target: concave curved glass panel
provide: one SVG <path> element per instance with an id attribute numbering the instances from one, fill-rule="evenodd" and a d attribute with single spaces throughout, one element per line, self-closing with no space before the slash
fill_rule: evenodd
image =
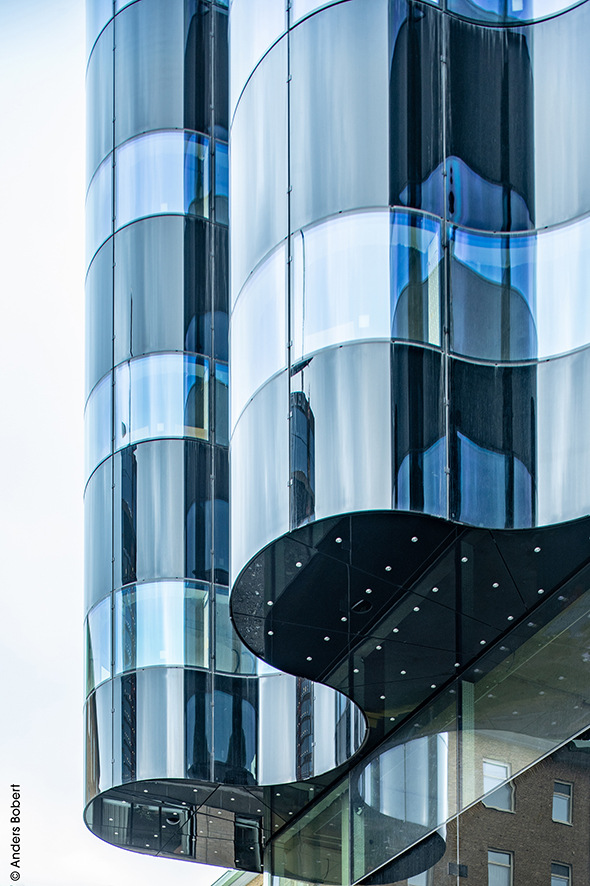
<path id="1" fill-rule="evenodd" d="M 212 286 L 209 257 L 212 248 L 213 232 L 210 223 L 202 219 L 173 216 L 158 216 L 141 220 L 118 231 L 114 238 L 115 261 L 114 278 L 114 365 L 132 357 L 155 351 L 190 351 L 207 354 L 211 352 L 211 316 Z M 216 271 L 219 250 L 215 239 Z"/>
<path id="2" fill-rule="evenodd" d="M 84 411 L 84 461 L 86 477 L 89 477 L 96 466 L 111 453 L 111 442 L 113 437 L 111 414 L 111 392 L 113 384 L 110 372 L 96 386 L 90 395 Z"/>
<path id="3" fill-rule="evenodd" d="M 390 344 L 386 342 L 371 342 L 332 348 L 318 353 L 304 364 L 291 378 L 291 490 L 294 495 L 303 478 L 307 473 L 309 505 L 302 515 L 303 522 L 336 514 L 369 509 L 387 509 L 391 507 L 391 441 Z M 297 455 L 303 437 L 302 416 L 310 427 L 305 465 L 309 465 L 307 472 Z M 293 514 L 301 514 L 300 502 L 295 509 L 292 502 L 292 514 L 296 525 L 302 521 Z"/>
<path id="4" fill-rule="evenodd" d="M 390 338 L 389 276 L 389 211 L 339 215 L 298 232 L 293 239 L 292 341 L 292 362 L 316 350 L 336 344 L 362 339 Z"/>
<path id="5" fill-rule="evenodd" d="M 113 68 L 114 28 L 112 22 L 101 35 L 90 56 L 86 77 L 86 103 L 87 111 L 86 134 L 86 168 L 87 182 L 91 178 L 100 163 L 113 148 Z"/>
<path id="6" fill-rule="evenodd" d="M 357 208 L 388 205 L 388 6 L 386 0 L 374 0 L 369 6 L 361 0 L 351 0 L 307 18 L 290 33 L 291 86 L 290 90 L 291 218 L 292 228 L 296 229 L 333 213 Z"/>
<path id="7" fill-rule="evenodd" d="M 536 371 L 537 393 L 536 451 L 537 465 L 536 487 L 537 491 L 537 523 L 541 525 L 573 519 L 590 513 L 590 474 L 588 470 L 587 445 L 590 433 L 590 348 L 566 356 L 540 363 Z"/>
<path id="8" fill-rule="evenodd" d="M 111 599 L 110 594 L 89 612 L 87 619 L 87 647 L 86 672 L 87 694 L 96 686 L 110 678 L 111 674 Z"/>
<path id="9" fill-rule="evenodd" d="M 84 493 L 84 571 L 85 605 L 86 612 L 95 603 L 111 591 L 112 585 L 112 461 L 107 460 L 98 467 L 89 480 Z"/>
<path id="10" fill-rule="evenodd" d="M 251 785 L 257 783 L 257 768 L 258 706 L 258 680 L 254 678 L 228 676 L 216 674 L 214 683 L 213 700 L 213 729 L 214 745 L 213 762 L 214 766 L 213 779 L 223 783 Z"/>
<path id="11" fill-rule="evenodd" d="M 586 147 L 590 139 L 590 113 L 584 87 L 590 78 L 590 63 L 585 36 L 590 26 L 590 6 L 585 2 L 561 16 L 516 28 L 485 28 L 428 6 L 414 7 L 397 1 L 391 4 L 390 147 L 390 204 L 421 208 L 455 223 L 486 231 L 515 231 L 560 224 L 590 211 L 590 174 L 586 161 Z M 442 113 L 446 113 L 445 158 L 442 143 Z M 446 57 L 444 78 L 440 65 L 431 62 Z M 444 27 L 448 29 L 446 51 L 442 51 Z"/>
<path id="12" fill-rule="evenodd" d="M 113 331 L 113 243 L 110 239 L 96 254 L 88 271 L 85 287 L 85 322 L 86 330 L 85 397 L 89 394 L 96 383 L 110 370 L 112 365 Z"/>
<path id="13" fill-rule="evenodd" d="M 178 578 L 209 580 L 211 567 L 211 470 L 209 446 L 198 441 L 176 440 L 157 440 L 126 447 L 114 456 L 114 588 L 137 582 Z"/>
<path id="14" fill-rule="evenodd" d="M 264 382 L 286 366 L 287 357 L 286 346 L 287 329 L 286 324 L 286 244 L 282 245 L 248 278 L 232 311 L 230 344 L 231 348 L 231 405 L 232 427 L 234 427 L 247 401 Z"/>
<path id="15" fill-rule="evenodd" d="M 119 449 L 141 440 L 165 437 L 194 437 L 207 440 L 209 435 L 209 360 L 201 357 L 178 354 L 155 354 L 125 363 L 115 368 L 115 448 Z"/>
<path id="16" fill-rule="evenodd" d="M 450 515 L 454 519 L 474 525 L 498 528 L 525 528 L 535 524 L 536 490 L 539 479 L 537 417 L 540 404 L 536 364 L 510 367 L 489 366 L 453 359 L 450 366 L 452 436 L 450 443 L 451 473 L 454 488 Z"/>
<path id="17" fill-rule="evenodd" d="M 171 580 L 130 586 L 115 594 L 114 627 L 115 657 L 115 674 L 130 670 L 152 666 L 165 665 L 208 667 L 209 661 L 209 586 Z"/>
<path id="18" fill-rule="evenodd" d="M 444 378 L 442 356 L 438 350 L 394 344 L 392 348 L 392 396 L 394 480 L 394 508 L 401 510 L 409 510 L 446 516 L 447 506 L 446 441 L 444 403 Z"/>
<path id="19" fill-rule="evenodd" d="M 139 217 L 165 213 L 189 214 L 209 217 L 210 176 L 209 165 L 209 138 L 200 134 L 169 131 L 160 131 L 134 138 L 120 146 L 116 151 L 116 225 L 118 229 Z"/>
<path id="20" fill-rule="evenodd" d="M 233 112 L 242 90 L 251 73 L 268 48 L 275 42 L 286 29 L 287 19 L 285 5 L 280 2 L 269 3 L 265 0 L 232 0 L 231 11 L 230 50 L 231 54 L 230 77 L 230 106 Z"/>
<path id="21" fill-rule="evenodd" d="M 232 149 L 230 155 L 230 214 L 232 221 L 231 255 L 232 269 L 232 303 L 235 301 L 246 277 L 263 257 L 288 235 L 287 192 L 287 42 L 284 37 L 265 57 L 250 80 L 237 109 L 231 128 Z"/>
<path id="22" fill-rule="evenodd" d="M 215 442 L 223 446 L 229 446 L 229 369 L 228 364 L 216 361 L 214 369 L 215 377 Z"/>
<path id="23" fill-rule="evenodd" d="M 229 198 L 228 194 L 229 188 L 229 170 L 228 145 L 217 141 L 215 144 L 215 219 L 217 223 L 227 225 L 229 220 Z"/>
<path id="24" fill-rule="evenodd" d="M 441 345 L 441 309 L 442 273 L 441 225 L 438 220 L 417 214 L 393 211 L 390 217 L 391 326 L 391 338 L 428 342 L 434 345 Z"/>
<path id="25" fill-rule="evenodd" d="M 249 559 L 271 541 L 289 530 L 289 425 L 287 420 L 289 399 L 288 376 L 284 371 L 262 388 L 244 410 L 232 434 L 231 469 L 232 507 L 231 515 L 232 556 L 231 560 L 233 580 Z M 255 521 L 251 516 L 254 512 L 257 516 Z"/>
<path id="26" fill-rule="evenodd" d="M 455 352 L 490 360 L 516 360 L 541 359 L 570 351 L 590 343 L 590 320 L 586 306 L 586 279 L 590 258 L 590 216 L 567 225 L 539 232 L 530 236 L 502 236 L 454 229 L 451 236 L 451 313 L 452 347 Z"/>
<path id="27" fill-rule="evenodd" d="M 100 165 L 90 183 L 86 199 L 86 260 L 88 265 L 96 251 L 110 235 L 112 231 L 113 205 L 112 190 L 112 154 Z"/>

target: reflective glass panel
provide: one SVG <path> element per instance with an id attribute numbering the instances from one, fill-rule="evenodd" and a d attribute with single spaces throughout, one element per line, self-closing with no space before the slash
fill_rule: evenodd
<path id="1" fill-rule="evenodd" d="M 112 0 L 87 0 L 86 7 L 86 20 L 87 50 L 90 51 L 97 37 L 104 26 L 113 15 L 113 7 Z"/>
<path id="2" fill-rule="evenodd" d="M 291 7 L 292 24 L 297 23 L 300 19 L 322 7 L 331 5 L 340 0 L 293 0 Z"/>
<path id="3" fill-rule="evenodd" d="M 291 223 L 294 229 L 334 213 L 350 209 L 388 205 L 388 10 L 386 0 L 374 0 L 369 6 L 361 0 L 351 0 L 309 17 L 292 31 L 290 48 L 291 58 L 291 183 L 292 187 Z M 236 196 L 237 206 L 253 205 L 242 203 Z"/>
<path id="4" fill-rule="evenodd" d="M 86 610 L 111 591 L 112 583 L 112 466 L 110 460 L 102 463 L 93 474 L 86 487 L 84 495 L 84 570 L 85 604 Z"/>
<path id="5" fill-rule="evenodd" d="M 163 131 L 150 133 L 130 140 L 116 150 L 116 223 L 118 228 L 140 217 L 164 213 L 184 213 L 208 217 L 209 211 L 209 141 L 205 136 L 180 132 Z"/>
<path id="6" fill-rule="evenodd" d="M 577 518 L 590 512 L 590 473 L 587 469 L 587 452 L 586 445 L 590 432 L 590 349 L 584 349 L 567 356 L 540 363 L 536 371 L 537 396 L 536 473 L 537 505 L 537 522 L 541 525 Z"/>
<path id="7" fill-rule="evenodd" d="M 228 224 L 228 215 L 229 207 L 228 198 L 229 178 L 228 155 L 228 145 L 216 141 L 215 150 L 215 220 L 221 224 Z"/>
<path id="8" fill-rule="evenodd" d="M 210 574 L 211 529 L 210 476 L 211 472 L 209 447 L 196 441 L 160 440 L 127 447 L 115 455 L 114 494 L 115 587 L 138 581 L 179 578 L 208 579 Z"/>
<path id="9" fill-rule="evenodd" d="M 209 400 L 209 361 L 204 358 L 174 354 L 156 354 L 123 364 L 115 369 L 115 448 L 120 448 L 140 440 L 162 437 L 190 437 L 208 439 Z"/>
<path id="10" fill-rule="evenodd" d="M 89 612 L 87 620 L 87 651 L 86 670 L 87 694 L 96 686 L 111 677 L 111 599 L 110 594 Z"/>
<path id="11" fill-rule="evenodd" d="M 283 2 L 269 3 L 265 0 L 231 0 L 231 60 L 230 71 L 231 79 L 230 88 L 232 109 L 234 109 L 244 85 L 253 70 L 266 51 L 286 29 L 286 11 Z"/>
<path id="12" fill-rule="evenodd" d="M 108 156 L 97 170 L 89 186 L 86 201 L 86 260 L 89 265 L 95 252 L 110 235 L 112 231 L 113 204 L 112 197 L 112 156 Z"/>
<path id="13" fill-rule="evenodd" d="M 133 356 L 156 351 L 194 351 L 207 354 L 211 349 L 211 284 L 209 258 L 212 226 L 202 219 L 161 216 L 144 219 L 121 230 L 115 236 L 115 265 L 114 280 L 115 302 L 115 365 Z"/>
<path id="14" fill-rule="evenodd" d="M 215 442 L 225 446 L 229 445 L 229 369 L 227 364 L 216 362 L 215 365 Z"/>
<path id="15" fill-rule="evenodd" d="M 235 631 L 230 619 L 229 608 L 229 588 L 217 584 L 215 591 L 215 671 L 233 674 L 246 674 L 252 675 L 256 674 L 256 658 L 241 641 Z"/>
<path id="16" fill-rule="evenodd" d="M 390 220 L 391 326 L 391 337 L 427 342 L 434 345 L 441 345 L 441 320 L 442 312 L 441 297 L 442 251 L 440 239 L 441 230 L 439 221 L 431 218 L 397 211 L 391 213 Z"/>
<path id="17" fill-rule="evenodd" d="M 112 364 L 113 310 L 113 247 L 111 239 L 99 251 L 94 258 L 88 272 L 85 289 L 86 299 L 85 321 L 86 329 L 86 350 L 85 395 L 87 396 L 96 383 L 110 370 Z"/>
<path id="18" fill-rule="evenodd" d="M 335 514 L 367 509 L 391 508 L 391 438 L 390 343 L 374 342 L 330 349 L 319 353 L 305 363 L 291 379 L 291 419 L 292 495 L 303 482 L 307 491 L 308 502 L 303 519 L 320 518 Z"/>
<path id="19" fill-rule="evenodd" d="M 209 614 L 209 591 L 207 585 L 200 586 L 182 582 L 163 581 L 128 587 L 115 595 L 115 674 L 127 670 L 158 665 L 185 665 L 203 667 L 208 666 L 209 635 L 208 624 Z"/>
<path id="20" fill-rule="evenodd" d="M 183 86 L 184 64 L 184 3 L 180 0 L 170 0 L 164 5 L 154 0 L 144 0 L 130 6 L 116 18 L 116 51 L 115 56 L 116 98 L 115 143 L 118 144 L 139 133 L 157 129 L 183 128 L 184 92 Z"/>
<path id="21" fill-rule="evenodd" d="M 86 703 L 86 753 L 85 757 L 86 783 L 86 801 L 112 786 L 113 782 L 112 759 L 112 687 L 110 681 L 98 687 L 95 692 L 90 695 Z"/>
<path id="22" fill-rule="evenodd" d="M 571 813 L 572 795 L 572 785 L 568 783 L 558 782 L 554 783 L 552 810 L 552 820 L 564 823 L 571 823 L 572 819 Z"/>
<path id="23" fill-rule="evenodd" d="M 229 78 L 228 37 L 228 14 L 217 9 L 214 13 L 214 98 L 215 136 L 227 140 L 229 131 Z"/>
<path id="24" fill-rule="evenodd" d="M 283 373 L 262 388 L 244 411 L 233 433 L 231 455 L 231 470 L 232 506 L 231 511 L 232 571 L 234 579 L 247 560 L 273 539 L 277 538 L 289 529 L 289 473 L 288 376 Z M 256 521 L 250 517 L 254 512 L 257 516 Z"/>
<path id="25" fill-rule="evenodd" d="M 86 83 L 86 105 L 87 109 L 86 138 L 86 167 L 87 181 L 91 178 L 100 163 L 113 148 L 113 24 L 111 23 L 102 34 L 94 48 L 88 64 Z"/>
<path id="26" fill-rule="evenodd" d="M 442 516 L 446 515 L 447 502 L 446 451 L 442 360 L 440 352 L 424 348 L 408 347 L 396 343 L 393 347 L 392 366 L 392 394 L 394 478 L 394 505 L 396 509 L 418 511 Z"/>
<path id="27" fill-rule="evenodd" d="M 256 783 L 258 716 L 258 688 L 256 678 L 220 676 L 216 674 L 214 686 L 213 710 L 214 722 L 214 780 L 247 785 Z"/>
<path id="28" fill-rule="evenodd" d="M 452 340 L 454 351 L 491 360 L 514 360 L 542 358 L 566 352 L 590 342 L 590 323 L 585 306 L 585 276 L 590 256 L 590 218 L 584 218 L 566 226 L 542 231 L 533 237 L 504 237 L 455 229 L 452 236 L 451 288 Z"/>
<path id="29" fill-rule="evenodd" d="M 90 396 L 85 409 L 85 477 L 89 476 L 99 462 L 108 456 L 111 451 L 112 429 L 111 415 L 112 405 L 112 379 L 110 373 L 96 385 Z"/>
<path id="30" fill-rule="evenodd" d="M 380 338 L 388 339 L 390 334 L 389 277 L 389 212 L 385 211 L 340 215 L 297 233 L 293 245 L 293 361 L 329 345 L 361 339 Z"/>
<path id="31" fill-rule="evenodd" d="M 214 488 L 214 566 L 214 580 L 225 585 L 229 583 L 229 560 L 230 556 L 229 547 L 229 451 L 216 446 L 213 451 L 215 479 Z"/>
<path id="32" fill-rule="evenodd" d="M 182 668 L 155 668 L 146 670 L 139 670 L 136 675 L 135 717 L 137 733 L 136 745 L 135 780 L 159 778 L 182 778 L 184 773 L 184 726 L 183 722 L 184 702 L 184 673 Z M 115 741 L 119 733 L 115 722 Z"/>
<path id="33" fill-rule="evenodd" d="M 231 327 L 231 404 L 232 426 L 234 426 L 248 400 L 263 383 L 286 365 L 286 245 L 281 245 L 248 279 L 232 312 Z"/>
<path id="34" fill-rule="evenodd" d="M 236 299 L 246 277 L 263 257 L 287 235 L 287 73 L 286 40 L 282 39 L 264 59 L 251 79 L 236 111 L 231 130 L 232 148 L 230 159 L 230 213 L 232 221 L 232 302 Z M 242 6 L 248 5 L 242 0 Z"/>

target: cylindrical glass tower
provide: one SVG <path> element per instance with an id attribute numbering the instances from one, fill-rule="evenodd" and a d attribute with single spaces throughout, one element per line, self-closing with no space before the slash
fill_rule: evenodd
<path id="1" fill-rule="evenodd" d="M 141 0 L 89 3 L 87 255 L 86 566 L 87 697 L 86 702 L 86 822 L 95 833 L 109 842 L 139 851 L 259 871 L 264 830 L 273 828 L 262 785 L 296 782 L 340 765 L 358 746 L 365 730 L 362 715 L 334 691 L 262 666 L 236 636 L 229 618 L 228 316 L 228 10 L 224 0 Z M 314 741 L 319 727 L 328 741 Z"/>

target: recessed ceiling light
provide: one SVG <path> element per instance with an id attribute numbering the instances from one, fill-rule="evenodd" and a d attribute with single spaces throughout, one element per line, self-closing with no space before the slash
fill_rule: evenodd
<path id="1" fill-rule="evenodd" d="M 381 645 L 377 645 L 376 648 L 376 650 L 381 650 L 382 648 L 382 646 Z"/>
<path id="2" fill-rule="evenodd" d="M 307 656 L 307 661 L 312 661 L 312 656 Z"/>
<path id="3" fill-rule="evenodd" d="M 353 671 L 354 674 L 359 673 L 359 669 L 358 668 L 354 668 Z"/>
<path id="4" fill-rule="evenodd" d="M 391 717 L 389 718 L 391 722 L 394 722 L 396 718 L 395 717 Z"/>
<path id="5" fill-rule="evenodd" d="M 417 536 L 413 536 L 411 539 L 412 543 L 414 543 L 418 542 L 418 538 Z"/>
<path id="6" fill-rule="evenodd" d="M 406 675 L 406 670 L 401 670 L 400 673 L 402 675 Z"/>
<path id="7" fill-rule="evenodd" d="M 342 538 L 340 537 L 336 537 L 335 540 L 335 542 L 339 544 L 342 543 Z"/>
<path id="8" fill-rule="evenodd" d="M 535 554 L 536 553 L 539 553 L 541 551 L 541 547 L 540 546 L 536 546 L 534 549 Z"/>
<path id="9" fill-rule="evenodd" d="M 397 633 L 399 632 L 399 628 L 398 627 L 394 627 L 392 630 L 393 633 Z"/>
<path id="10" fill-rule="evenodd" d="M 329 641 L 330 639 L 330 637 L 328 636 L 324 636 L 324 641 Z"/>
<path id="11" fill-rule="evenodd" d="M 497 582 L 493 582 L 492 586 L 495 590 L 496 589 L 499 587 L 499 583 Z"/>
<path id="12" fill-rule="evenodd" d="M 460 667 L 460 663 L 459 662 L 455 662 L 454 667 L 456 668 Z"/>
<path id="13" fill-rule="evenodd" d="M 562 602 L 566 599 L 565 596 L 561 595 L 558 596 L 558 601 Z"/>
<path id="14" fill-rule="evenodd" d="M 544 590 L 545 589 L 541 588 L 539 589 L 538 589 L 537 593 L 540 595 L 544 594 Z"/>
<path id="15" fill-rule="evenodd" d="M 514 620 L 514 616 L 510 615 L 507 618 L 507 620 L 511 621 Z"/>
<path id="16" fill-rule="evenodd" d="M 420 611 L 420 607 L 418 606 L 414 606 L 413 609 L 414 612 L 418 612 Z"/>
<path id="17" fill-rule="evenodd" d="M 436 683 L 431 683 L 430 686 L 431 689 L 436 689 Z"/>
<path id="18" fill-rule="evenodd" d="M 267 605 L 270 606 L 274 605 L 272 600 L 268 600 L 270 601 L 267 601 Z"/>
<path id="19" fill-rule="evenodd" d="M 386 566 L 385 567 L 385 571 L 390 572 L 392 569 L 393 568 L 389 565 L 388 565 Z"/>
<path id="20" fill-rule="evenodd" d="M 468 562 L 468 558 L 467 556 L 463 556 L 461 559 L 461 562 L 464 563 Z"/>
<path id="21" fill-rule="evenodd" d="M 366 588 L 365 590 L 365 594 L 371 594 L 373 593 L 373 589 L 371 588 Z"/>
<path id="22" fill-rule="evenodd" d="M 435 585 L 432 589 L 433 594 L 434 593 L 437 593 L 439 590 L 440 589 L 436 586 Z"/>
<path id="23" fill-rule="evenodd" d="M 486 640 L 485 639 L 481 639 L 483 640 L 480 640 L 480 645 L 484 645 L 486 644 Z"/>
<path id="24" fill-rule="evenodd" d="M 381 700 L 385 700 L 386 696 L 385 695 L 381 695 L 380 698 Z"/>
<path id="25" fill-rule="evenodd" d="M 267 632 L 268 636 L 272 636 L 274 635 L 274 631 L 272 630 L 270 630 Z"/>
<path id="26" fill-rule="evenodd" d="M 347 618 L 346 616 L 342 616 L 341 618 L 341 622 L 347 622 Z"/>
<path id="27" fill-rule="evenodd" d="M 302 567 L 302 563 L 301 561 L 297 561 L 295 564 L 296 568 L 300 568 Z"/>

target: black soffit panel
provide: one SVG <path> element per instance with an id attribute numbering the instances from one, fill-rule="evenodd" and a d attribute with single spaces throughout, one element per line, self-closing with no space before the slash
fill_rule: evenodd
<path id="1" fill-rule="evenodd" d="M 232 617 L 239 634 L 256 655 L 281 670 L 333 686 L 360 704 L 373 728 L 371 744 L 392 728 L 388 714 L 394 702 L 398 726 L 400 711 L 408 715 L 449 680 L 462 674 L 493 644 L 517 626 L 590 563 L 590 518 L 532 530 L 493 530 L 463 526 L 429 516 L 383 512 L 368 512 L 320 521 L 297 530 L 269 545 L 246 566 L 235 583 L 231 599 Z"/>

